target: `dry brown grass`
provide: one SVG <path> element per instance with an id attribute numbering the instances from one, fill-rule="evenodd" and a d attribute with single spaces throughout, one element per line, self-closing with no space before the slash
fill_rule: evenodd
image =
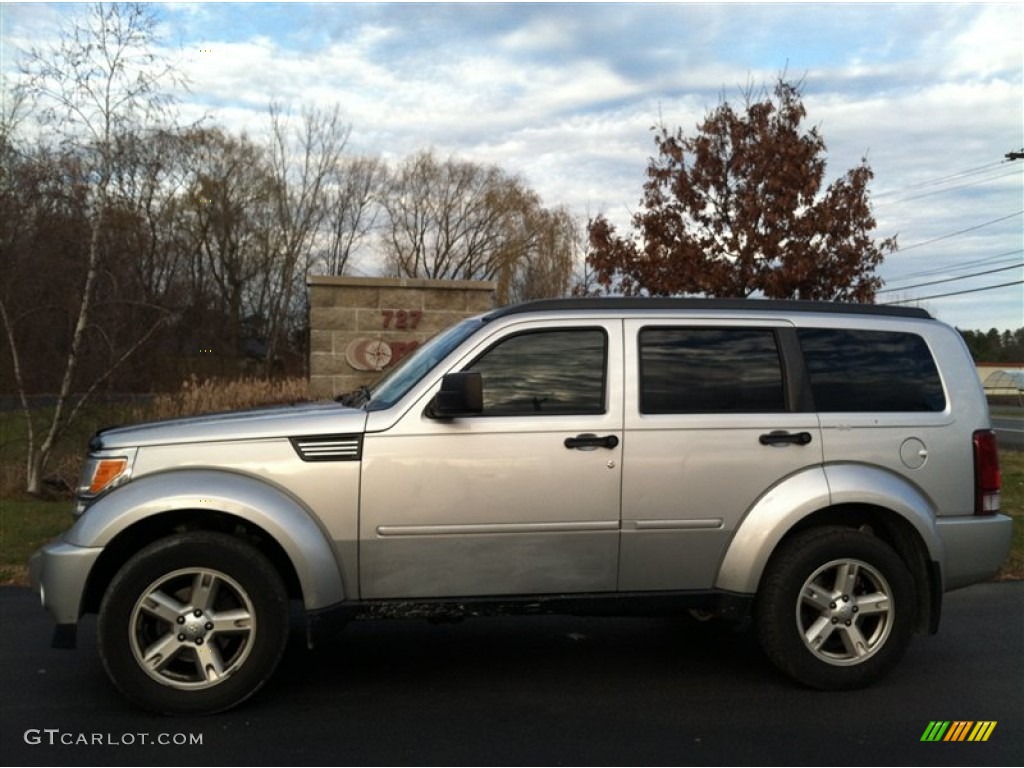
<path id="1" fill-rule="evenodd" d="M 151 403 L 138 408 L 139 420 L 157 420 L 236 410 L 262 406 L 306 401 L 310 399 L 308 381 L 304 378 L 293 378 L 274 380 L 253 377 L 230 380 L 207 379 L 201 381 L 195 375 L 184 381 L 180 390 L 174 393 L 157 396 Z"/>

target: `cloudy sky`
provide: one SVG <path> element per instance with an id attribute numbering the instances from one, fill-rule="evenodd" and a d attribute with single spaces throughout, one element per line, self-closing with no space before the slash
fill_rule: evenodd
<path id="1" fill-rule="evenodd" d="M 827 143 L 830 176 L 839 176 L 866 156 L 876 175 L 872 188 L 879 238 L 898 234 L 901 248 L 881 269 L 887 290 L 879 301 L 915 299 L 945 321 L 970 329 L 1024 327 L 1024 161 L 1005 157 L 1024 148 L 1024 3 L 657 3 L 418 4 L 404 3 L 155 3 L 169 50 L 191 80 L 191 92 L 179 94 L 183 117 L 209 116 L 226 127 L 259 135 L 267 129 L 266 107 L 272 98 L 293 106 L 338 104 L 352 128 L 351 150 L 395 160 L 423 148 L 491 164 L 523 177 L 550 206 L 565 205 L 583 218 L 601 213 L 624 225 L 640 199 L 646 163 L 653 150 L 651 126 L 660 121 L 689 131 L 723 96 L 737 102 L 744 85 L 770 82 L 783 70 L 803 80 L 808 126 L 818 125 Z M 21 48 L 52 36 L 61 17 L 76 10 L 68 5 L 4 3 L 0 8 L 3 71 L 10 72 Z M 360 272 L 373 274 L 372 262 L 362 262 Z"/>

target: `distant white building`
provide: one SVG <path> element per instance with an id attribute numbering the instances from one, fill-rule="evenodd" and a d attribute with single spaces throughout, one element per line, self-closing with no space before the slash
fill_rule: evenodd
<path id="1" fill-rule="evenodd" d="M 986 393 L 989 398 L 997 397 L 1011 399 L 1016 398 L 1018 406 L 1024 403 L 1024 364 L 1010 363 L 980 363 L 975 366 Z"/>

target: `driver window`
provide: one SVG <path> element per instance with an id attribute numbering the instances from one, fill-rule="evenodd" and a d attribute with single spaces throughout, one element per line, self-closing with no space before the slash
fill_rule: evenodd
<path id="1" fill-rule="evenodd" d="M 482 376 L 484 401 L 483 416 L 553 415 L 579 415 L 605 413 L 605 378 L 607 351 L 607 339 L 603 329 L 566 329 L 523 333 L 502 340 L 471 364 L 466 370 L 479 372 Z"/>

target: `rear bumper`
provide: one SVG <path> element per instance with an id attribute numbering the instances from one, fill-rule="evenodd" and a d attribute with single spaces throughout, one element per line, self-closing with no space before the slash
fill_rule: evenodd
<path id="1" fill-rule="evenodd" d="M 936 528 L 943 543 L 945 554 L 943 573 L 944 590 L 948 591 L 990 579 L 1004 563 L 1010 551 L 1012 531 L 1012 519 L 1003 515 L 947 518 L 936 520 Z"/>

